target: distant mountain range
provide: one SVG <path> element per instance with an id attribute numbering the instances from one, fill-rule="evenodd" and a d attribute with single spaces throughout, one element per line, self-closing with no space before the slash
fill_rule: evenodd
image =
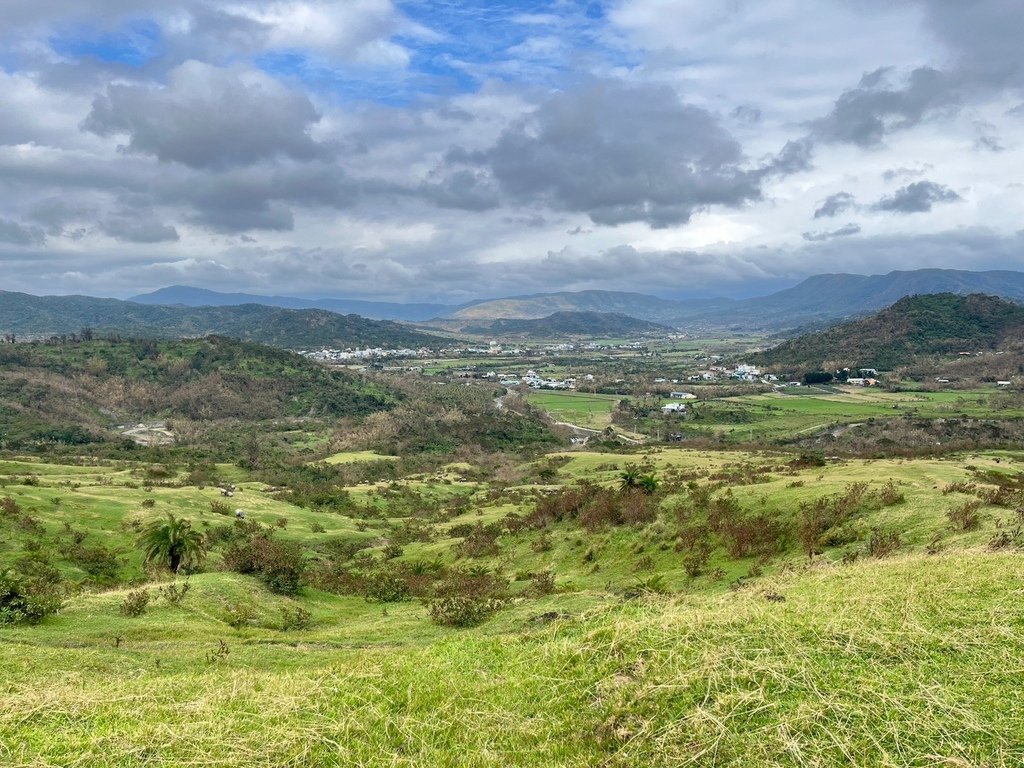
<path id="1" fill-rule="evenodd" d="M 844 367 L 866 367 L 887 370 L 908 364 L 921 355 L 953 355 L 964 352 L 1021 350 L 1024 346 L 1024 306 L 995 297 L 981 294 L 960 295 L 943 293 L 905 297 L 875 315 L 789 340 L 772 349 L 748 357 L 749 361 L 768 367 L 795 373 Z"/>
<path id="2" fill-rule="evenodd" d="M 549 339 L 580 336 L 591 337 L 608 337 L 631 336 L 639 334 L 664 333 L 673 330 L 666 326 L 618 313 L 604 313 L 584 311 L 562 311 L 537 319 L 502 319 L 481 321 L 480 325 L 471 323 L 460 326 L 462 332 L 480 335 L 493 335 L 499 338 L 515 337 Z"/>
<path id="3" fill-rule="evenodd" d="M 889 305 L 906 296 L 931 293 L 988 294 L 1024 302 L 1024 272 L 1008 271 L 978 272 L 936 269 L 897 271 L 883 275 L 823 274 L 810 277 L 793 287 L 762 297 L 743 299 L 723 299 L 671 300 L 638 293 L 595 290 L 551 293 L 477 301 L 460 305 L 375 302 L 335 298 L 311 299 L 218 292 L 178 285 L 134 298 L 137 303 L 190 306 L 228 306 L 252 303 L 296 309 L 318 308 L 338 312 L 352 312 L 368 317 L 421 323 L 430 319 L 448 319 L 458 323 L 437 323 L 438 327 L 486 326 L 485 321 L 505 319 L 542 319 L 559 312 L 585 312 L 618 314 L 686 330 L 698 331 L 720 329 L 775 331 L 818 325 L 861 316 Z"/>
<path id="4" fill-rule="evenodd" d="M 586 311 L 615 312 L 684 329 L 726 328 L 773 331 L 863 315 L 892 304 L 905 296 L 934 293 L 984 293 L 1024 302 L 1024 273 L 1011 271 L 974 272 L 953 270 L 925 269 L 912 271 L 897 271 L 884 275 L 823 274 L 811 277 L 793 287 L 766 296 L 740 300 L 712 299 L 678 301 L 633 293 L 589 291 L 516 297 L 476 303 L 454 312 L 452 317 L 464 319 L 545 317 L 555 311 Z"/>
<path id="5" fill-rule="evenodd" d="M 310 299 L 282 296 L 269 296 L 241 293 L 223 293 L 206 289 L 179 285 L 175 285 L 129 298 L 131 302 L 149 305 L 178 305 L 192 307 L 235 306 L 249 304 L 255 304 L 292 309 L 320 309 L 343 314 L 356 314 L 366 318 L 397 320 L 413 322 L 426 320 L 457 311 L 461 305 L 383 302 L 335 298 Z"/>
<path id="6" fill-rule="evenodd" d="M 26 294 L 0 291 L 0 333 L 33 336 L 69 335 L 88 327 L 98 333 L 115 332 L 124 336 L 155 338 L 199 337 L 214 334 L 291 349 L 367 347 L 401 348 L 437 347 L 445 342 L 438 337 L 419 332 L 395 322 L 368 319 L 354 315 L 343 315 L 323 310 L 296 310 L 253 304 L 220 307 L 150 306 L 132 302 L 81 296 L 34 296 Z"/>

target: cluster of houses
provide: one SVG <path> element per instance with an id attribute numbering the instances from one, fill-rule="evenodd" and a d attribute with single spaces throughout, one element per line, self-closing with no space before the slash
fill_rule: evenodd
<path id="1" fill-rule="evenodd" d="M 361 361 L 384 358 L 413 358 L 430 356 L 434 354 L 431 350 L 423 349 L 399 349 L 368 348 L 343 350 L 335 349 L 325 349 L 314 351 L 300 351 L 299 354 L 311 359 L 326 363 L 346 363 L 352 361 Z"/>

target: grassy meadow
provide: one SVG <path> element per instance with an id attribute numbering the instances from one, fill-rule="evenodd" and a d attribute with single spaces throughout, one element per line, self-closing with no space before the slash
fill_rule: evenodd
<path id="1" fill-rule="evenodd" d="M 802 462 L 795 454 L 770 451 L 704 451 L 653 447 L 623 453 L 563 452 L 502 469 L 510 480 L 482 479 L 481 468 L 466 462 L 395 480 L 365 481 L 338 490 L 338 500 L 316 504 L 261 483 L 236 465 L 216 465 L 217 480 L 237 486 L 229 500 L 213 484 L 193 485 L 184 469 L 120 461 L 57 464 L 23 457 L 0 461 L 0 496 L 11 498 L 23 516 L 0 516 L 0 571 L 42 547 L 69 581 L 79 584 L 60 612 L 36 625 L 0 625 L 0 765 L 9 766 L 705 766 L 1015 766 L 1024 761 L 1024 712 L 1017 704 L 1024 659 L 1024 564 L 1017 543 L 992 544 L 1016 525 L 1024 452 L 984 451 L 938 458 Z M 232 526 L 234 508 L 302 549 L 312 568 L 324 566 L 343 547 L 356 547 L 358 568 L 459 568 L 506 575 L 510 590 L 500 609 L 476 626 L 455 629 L 432 621 L 429 596 L 388 601 L 311 582 L 293 595 L 274 594 L 257 577 L 229 571 L 215 546 L 179 603 L 165 596 L 170 577 L 144 568 L 137 538 L 143 525 L 171 511 L 211 536 Z M 640 506 L 644 516 L 632 521 L 586 519 L 589 509 L 537 522 L 530 515 L 581 488 L 585 497 Z M 823 499 L 844 515 L 810 559 L 797 533 L 808 509 Z M 84 544 L 107 547 L 118 563 L 117 583 L 99 584 L 75 560 L 74 531 Z M 777 533 L 738 553 L 739 534 L 708 521 L 734 514 L 733 524 L 780 521 Z M 630 466 L 659 478 L 652 496 L 617 489 Z M 689 534 L 697 529 L 710 550 L 697 572 L 691 572 Z M 336 469 L 388 459 L 369 451 L 328 458 Z M 129 594 L 148 589 L 150 604 L 138 617 L 123 614 Z M 956 526 L 950 513 L 968 507 L 978 516 L 970 525 Z M 494 537 L 476 552 L 466 544 L 489 532 Z M 551 589 L 535 589 L 541 573 L 551 574 Z M 923 398 L 919 407 L 942 408 L 944 401 Z M 289 619 L 298 608 L 307 613 L 300 627 Z"/>
<path id="2" fill-rule="evenodd" d="M 532 405 L 546 412 L 557 421 L 564 422 L 591 429 L 603 429 L 611 424 L 611 414 L 622 397 L 615 395 L 592 394 L 580 392 L 533 390 L 525 395 L 527 401 Z"/>

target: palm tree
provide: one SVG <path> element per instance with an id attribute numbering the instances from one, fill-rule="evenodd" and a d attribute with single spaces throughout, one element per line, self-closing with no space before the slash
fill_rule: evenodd
<path id="1" fill-rule="evenodd" d="M 640 477 L 637 481 L 637 485 L 645 494 L 650 495 L 654 494 L 657 490 L 659 486 L 659 481 L 654 474 L 647 474 Z"/>
<path id="2" fill-rule="evenodd" d="M 641 477 L 639 469 L 635 467 L 629 467 L 620 474 L 620 491 L 630 491 L 637 487 Z"/>
<path id="3" fill-rule="evenodd" d="M 165 520 L 154 521 L 143 533 L 140 542 L 144 549 L 146 562 L 165 565 L 176 574 L 183 565 L 187 567 L 197 564 L 205 555 L 205 544 L 203 536 L 197 531 L 193 530 L 189 521 L 175 518 L 172 514 L 168 514 Z"/>

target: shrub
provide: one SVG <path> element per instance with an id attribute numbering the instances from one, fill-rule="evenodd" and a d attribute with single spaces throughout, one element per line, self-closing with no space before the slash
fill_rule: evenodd
<path id="1" fill-rule="evenodd" d="M 13 498 L 9 496 L 6 496 L 0 500 L 0 509 L 4 514 L 5 516 L 14 517 L 20 516 L 22 512 L 21 508 Z"/>
<path id="2" fill-rule="evenodd" d="M 190 584 L 186 580 L 183 584 L 179 585 L 175 583 L 160 587 L 158 591 L 161 596 L 169 603 L 173 605 L 179 605 L 190 590 Z"/>
<path id="3" fill-rule="evenodd" d="M 497 554 L 499 548 L 497 541 L 500 531 L 496 526 L 477 524 L 470 533 L 456 548 L 458 555 L 475 558 Z"/>
<path id="4" fill-rule="evenodd" d="M 409 586 L 398 569 L 392 568 L 379 568 L 365 575 L 363 591 L 367 600 L 384 603 L 391 603 L 400 602 L 408 599 L 410 595 Z"/>
<path id="5" fill-rule="evenodd" d="M 550 551 L 553 547 L 553 543 L 551 538 L 547 532 L 543 532 L 538 538 L 531 543 L 531 548 L 534 552 L 541 553 Z"/>
<path id="6" fill-rule="evenodd" d="M 48 616 L 57 613 L 63 605 L 63 594 L 56 584 L 40 580 L 27 578 L 8 569 L 0 573 L 0 625 L 21 623 L 36 624 Z"/>
<path id="7" fill-rule="evenodd" d="M 530 577 L 530 584 L 525 593 L 534 597 L 539 597 L 549 595 L 555 592 L 556 588 L 554 574 L 550 571 L 542 571 L 534 573 Z"/>
<path id="8" fill-rule="evenodd" d="M 228 503 L 217 500 L 210 502 L 210 511 L 214 514 L 225 516 L 231 515 L 232 511 L 231 507 Z"/>
<path id="9" fill-rule="evenodd" d="M 224 620 L 231 628 L 240 629 L 250 624 L 256 617 L 254 610 L 249 605 L 242 603 L 235 603 L 227 605 L 225 613 Z"/>
<path id="10" fill-rule="evenodd" d="M 981 517 L 979 511 L 981 506 L 981 502 L 977 500 L 971 500 L 959 506 L 947 511 L 947 516 L 951 524 L 955 530 L 964 531 L 972 531 L 978 529 L 981 524 Z"/>
<path id="11" fill-rule="evenodd" d="M 508 581 L 494 574 L 477 570 L 458 570 L 452 572 L 434 587 L 433 596 L 428 605 L 429 614 L 434 622 L 443 626 L 458 627 L 477 626 L 506 604 L 508 597 Z"/>
<path id="12" fill-rule="evenodd" d="M 310 525 L 310 531 L 313 533 L 324 533 L 326 530 L 322 524 L 317 521 L 313 521 Z"/>
<path id="13" fill-rule="evenodd" d="M 271 591 L 280 594 L 296 594 L 301 587 L 305 564 L 301 548 L 297 543 L 280 541 L 273 538 L 271 531 L 260 528 L 242 527 L 248 532 L 242 539 L 234 541 L 224 553 L 224 562 L 226 567 L 238 573 L 257 575 Z"/>
<path id="14" fill-rule="evenodd" d="M 312 624 L 312 614 L 302 606 L 286 607 L 281 610 L 282 615 L 281 628 L 282 631 L 292 631 L 290 630 L 303 631 L 309 629 Z"/>
<path id="15" fill-rule="evenodd" d="M 129 592 L 120 606 L 120 611 L 124 616 L 131 617 L 137 617 L 141 616 L 146 612 L 150 599 L 150 595 L 148 589 L 142 589 Z"/>
<path id="16" fill-rule="evenodd" d="M 877 527 L 872 528 L 871 533 L 866 550 L 867 554 L 876 558 L 882 558 L 894 553 L 901 547 L 902 543 L 897 533 L 890 532 L 886 532 Z"/>

